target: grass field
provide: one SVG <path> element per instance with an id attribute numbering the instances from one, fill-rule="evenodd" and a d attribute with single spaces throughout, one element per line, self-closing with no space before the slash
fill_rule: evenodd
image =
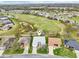
<path id="1" fill-rule="evenodd" d="M 19 27 L 20 26 L 18 21 L 28 22 L 33 23 L 36 28 L 49 32 L 60 32 L 61 30 L 61 28 L 63 28 L 61 25 L 63 24 L 58 21 L 52 20 L 46 19 L 48 18 L 37 16 L 31 15 L 27 14 L 29 15 L 25 14 L 17 14 L 11 13 L 8 15 L 13 15 L 16 16 L 14 17 L 18 19 L 10 19 L 15 23 L 15 24 L 11 30 L 5 31 L 0 31 L 0 35 L 7 35 L 5 34 L 10 35 L 15 34 L 15 33 Z M 59 26 L 59 25 L 60 25 L 60 26 Z"/>
<path id="2" fill-rule="evenodd" d="M 61 24 L 59 21 L 50 20 L 44 17 L 35 16 L 31 15 L 21 14 L 14 14 L 16 18 L 18 18 L 19 21 L 25 21 L 29 22 L 34 23 L 37 28 L 48 31 L 60 31 L 61 27 L 58 26 Z"/>

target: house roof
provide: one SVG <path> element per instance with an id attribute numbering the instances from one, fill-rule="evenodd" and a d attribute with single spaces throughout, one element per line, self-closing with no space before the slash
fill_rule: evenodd
<path id="1" fill-rule="evenodd" d="M 9 17 L 5 16 L 0 16 L 0 19 L 7 19 Z"/>
<path id="2" fill-rule="evenodd" d="M 54 46 L 54 44 L 56 44 L 61 45 L 62 43 L 61 44 L 61 39 L 59 38 L 48 38 L 48 45 L 50 46 Z"/>
<path id="3" fill-rule="evenodd" d="M 22 37 L 20 37 L 19 42 L 23 43 L 27 43 L 25 44 L 30 43 L 30 37 L 24 36 Z"/>
<path id="4" fill-rule="evenodd" d="M 45 37 L 46 36 L 35 36 L 37 37 L 33 37 L 33 41 L 32 45 L 33 47 L 37 47 L 38 44 L 40 41 L 41 45 L 45 45 L 46 44 Z"/>
<path id="5" fill-rule="evenodd" d="M 76 49 L 77 50 L 79 50 L 79 43 L 75 40 L 71 40 L 67 43 L 65 44 Z"/>

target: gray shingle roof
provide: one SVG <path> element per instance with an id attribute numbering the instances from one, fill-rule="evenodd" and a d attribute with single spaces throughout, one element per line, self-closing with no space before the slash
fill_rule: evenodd
<path id="1" fill-rule="evenodd" d="M 79 50 L 79 43 L 75 40 L 71 40 L 67 43 L 65 44 L 76 49 L 77 50 Z"/>

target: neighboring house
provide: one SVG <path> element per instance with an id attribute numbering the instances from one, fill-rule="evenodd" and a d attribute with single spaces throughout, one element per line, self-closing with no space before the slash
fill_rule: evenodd
<path id="1" fill-rule="evenodd" d="M 0 16 L 0 23 L 2 23 L 4 25 L 0 27 L 0 30 L 8 30 L 13 26 L 13 22 L 10 21 L 7 16 Z"/>
<path id="2" fill-rule="evenodd" d="M 79 44 L 76 40 L 72 39 L 74 40 L 68 40 L 70 41 L 64 40 L 64 45 L 69 48 L 74 48 L 75 50 L 79 50 Z"/>
<path id="3" fill-rule="evenodd" d="M 11 48 L 13 44 L 13 42 L 14 42 L 16 38 L 12 37 L 14 38 L 6 38 L 9 40 L 5 41 L 6 42 L 2 45 L 5 46 L 5 49 Z"/>
<path id="4" fill-rule="evenodd" d="M 53 38 L 49 37 L 48 39 L 48 43 L 49 53 L 51 55 L 55 55 L 53 53 L 53 49 L 58 48 L 62 45 L 61 39 L 59 38 Z"/>
<path id="5" fill-rule="evenodd" d="M 48 46 L 53 46 L 51 47 L 56 48 L 60 47 L 62 43 L 60 38 L 53 38 L 49 37 L 48 40 Z"/>
<path id="6" fill-rule="evenodd" d="M 8 17 L 6 16 L 0 16 L 0 19 L 5 20 L 3 19 L 8 19 Z"/>
<path id="7" fill-rule="evenodd" d="M 4 41 L 3 46 L 5 46 L 5 49 L 11 48 L 16 38 L 14 37 L 10 38 L 12 37 L 8 38 L 10 37 L 5 37 L 5 43 Z M 6 39 L 7 39 L 7 40 L 6 41 Z"/>
<path id="8" fill-rule="evenodd" d="M 79 59 L 79 43 L 75 40 L 68 40 L 70 41 L 65 40 L 64 43 L 65 47 L 69 48 L 74 49 L 77 56 Z"/>
<path id="9" fill-rule="evenodd" d="M 24 48 L 26 45 L 28 47 L 30 43 L 30 40 L 31 38 L 27 36 L 23 36 L 21 37 L 20 37 L 19 41 L 17 42 L 19 42 L 21 47 Z"/>
<path id="10" fill-rule="evenodd" d="M 28 54 L 29 47 L 30 45 L 31 37 L 27 36 L 21 36 L 18 42 L 19 42 L 21 48 L 24 48 L 24 50 L 23 54 Z"/>
<path id="11" fill-rule="evenodd" d="M 46 45 L 46 43 L 45 36 L 35 36 L 37 37 L 33 37 L 33 41 L 32 46 L 33 48 L 32 53 L 34 54 L 38 53 L 36 52 L 38 47 L 41 47 Z"/>

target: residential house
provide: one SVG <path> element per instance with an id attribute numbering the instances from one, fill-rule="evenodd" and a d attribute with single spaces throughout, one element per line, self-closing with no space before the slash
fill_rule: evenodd
<path id="1" fill-rule="evenodd" d="M 61 47 L 62 43 L 60 38 L 55 38 L 49 37 L 48 40 L 48 42 L 49 54 L 53 55 L 53 49 Z"/>
<path id="2" fill-rule="evenodd" d="M 4 19 L 2 20 L 7 19 L 9 18 L 6 16 L 0 16 L 0 19 Z"/>
<path id="3" fill-rule="evenodd" d="M 72 48 L 76 50 L 79 50 L 79 43 L 74 39 L 72 40 L 64 40 L 64 43 L 65 47 Z"/>
<path id="4" fill-rule="evenodd" d="M 47 45 L 46 44 L 45 36 L 36 36 L 34 37 L 33 38 L 32 48 L 33 47 L 32 53 L 35 54 L 36 54 L 37 48 Z"/>
<path id="5" fill-rule="evenodd" d="M 72 49 L 74 49 L 77 56 L 79 59 L 79 43 L 74 39 L 70 40 L 64 40 L 64 43 L 65 47 Z"/>
<path id="6" fill-rule="evenodd" d="M 21 48 L 24 48 L 24 50 L 23 54 L 28 54 L 29 47 L 30 45 L 31 37 L 27 36 L 21 36 L 18 42 L 19 42 Z"/>
<path id="7" fill-rule="evenodd" d="M 20 47 L 24 48 L 29 46 L 30 42 L 30 40 L 31 38 L 27 36 L 21 36 L 18 42 L 19 42 L 20 46 Z"/>
<path id="8" fill-rule="evenodd" d="M 4 25 L 0 27 L 0 30 L 8 30 L 13 26 L 13 22 L 10 21 L 7 16 L 0 16 L 0 23 L 4 24 Z"/>
<path id="9" fill-rule="evenodd" d="M 2 45 L 6 48 L 5 49 L 11 48 L 12 47 L 14 42 L 16 38 L 14 37 L 3 37 L 2 40 L 4 39 L 4 41 Z"/>

